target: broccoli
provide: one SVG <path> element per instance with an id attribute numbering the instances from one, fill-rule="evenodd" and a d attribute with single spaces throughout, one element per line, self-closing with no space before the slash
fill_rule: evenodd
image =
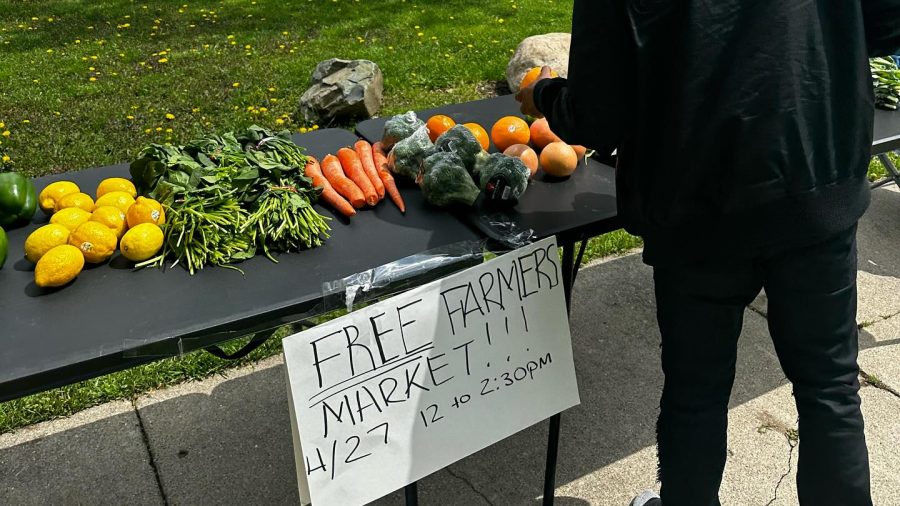
<path id="1" fill-rule="evenodd" d="M 419 184 L 427 201 L 434 205 L 443 207 L 455 204 L 461 204 L 469 206 L 473 205 L 480 192 L 478 188 L 467 171 L 461 158 L 453 153 L 437 152 L 428 157 L 425 161 L 425 168 Z"/>
<path id="2" fill-rule="evenodd" d="M 426 125 L 412 110 L 404 114 L 395 116 L 391 118 L 385 123 L 382 141 L 383 150 L 388 151 L 398 142 L 409 137 L 419 129 Z"/>
<path id="3" fill-rule="evenodd" d="M 495 153 L 489 156 L 484 162 L 479 164 L 479 180 L 480 186 L 485 192 L 487 200 L 510 205 L 515 205 L 528 186 L 530 172 L 523 162 L 518 158 Z"/>
<path id="4" fill-rule="evenodd" d="M 443 152 L 451 152 L 457 154 L 463 161 L 469 173 L 474 176 L 477 172 L 478 160 L 483 157 L 487 156 L 480 143 L 475 137 L 469 129 L 461 125 L 456 125 L 440 136 L 435 143 L 435 150 Z"/>
<path id="5" fill-rule="evenodd" d="M 411 135 L 397 143 L 391 151 L 388 161 L 391 171 L 396 174 L 412 179 L 416 179 L 421 169 L 425 159 L 434 152 L 433 145 L 428 135 L 427 128 L 423 126 L 417 130 Z"/>

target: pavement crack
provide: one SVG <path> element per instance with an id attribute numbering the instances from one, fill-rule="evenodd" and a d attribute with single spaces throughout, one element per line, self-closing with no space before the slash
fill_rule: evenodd
<path id="1" fill-rule="evenodd" d="M 861 369 L 860 370 L 860 376 L 862 377 L 864 385 L 868 385 L 880 390 L 887 392 L 899 398 L 900 398 L 900 392 L 899 392 L 890 386 L 886 384 L 879 378 L 875 374 L 870 374 Z"/>
<path id="2" fill-rule="evenodd" d="M 747 306 L 748 309 L 758 314 L 764 318 L 768 319 L 767 313 L 766 311 L 755 307 L 752 304 Z"/>
<path id="3" fill-rule="evenodd" d="M 780 430 L 781 427 L 774 426 L 776 427 L 765 427 L 767 428 L 771 428 L 782 434 L 788 442 L 789 448 L 788 466 L 786 471 L 779 479 L 775 486 L 773 498 L 765 506 L 771 506 L 778 499 L 778 492 L 785 478 L 791 474 L 793 467 L 793 459 L 794 453 L 799 441 L 799 435 L 798 431 L 794 429 Z"/>
<path id="4" fill-rule="evenodd" d="M 170 503 L 163 487 L 159 470 L 156 464 L 156 460 L 141 413 L 134 399 L 132 399 L 131 402 L 138 421 L 138 425 L 140 430 L 143 442 L 148 455 L 149 464 L 153 471 L 159 493 L 164 505 L 169 506 Z"/>
<path id="5" fill-rule="evenodd" d="M 480 491 L 465 477 L 454 472 L 451 467 L 446 467 L 447 472 L 459 480 L 465 483 L 468 487 L 485 501 L 489 505 L 494 506 L 494 503 L 484 494 Z"/>

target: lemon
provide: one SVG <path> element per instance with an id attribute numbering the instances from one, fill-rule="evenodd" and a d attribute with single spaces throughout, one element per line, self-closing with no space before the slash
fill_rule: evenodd
<path id="1" fill-rule="evenodd" d="M 108 178 L 102 181 L 101 181 L 96 190 L 96 196 L 98 199 L 104 195 L 111 192 L 119 191 L 130 194 L 132 198 L 137 196 L 136 188 L 132 182 L 123 178 Z"/>
<path id="2" fill-rule="evenodd" d="M 28 260 L 34 263 L 38 262 L 42 256 L 55 247 L 66 244 L 71 232 L 65 226 L 57 224 L 49 224 L 39 228 L 33 232 L 27 237 L 24 245 L 25 255 Z"/>
<path id="3" fill-rule="evenodd" d="M 78 208 L 88 212 L 94 211 L 94 201 L 88 194 L 78 192 L 66 195 L 57 200 L 55 211 L 58 212 L 67 208 Z"/>
<path id="4" fill-rule="evenodd" d="M 140 224 L 149 223 L 160 225 L 165 224 L 165 213 L 161 204 L 155 200 L 143 197 L 138 197 L 134 204 L 127 211 L 126 216 L 127 222 L 129 227 L 134 227 Z"/>
<path id="5" fill-rule="evenodd" d="M 80 192 L 80 188 L 75 183 L 68 181 L 59 181 L 50 184 L 40 192 L 38 200 L 40 208 L 48 215 L 53 214 L 56 208 L 57 201 L 67 195 Z"/>
<path id="6" fill-rule="evenodd" d="M 35 284 L 40 287 L 59 287 L 67 284 L 77 277 L 83 269 L 85 261 L 84 257 L 79 249 L 70 245 L 60 245 L 48 251 L 37 263 L 34 273 Z"/>
<path id="7" fill-rule="evenodd" d="M 91 216 L 91 213 L 77 207 L 70 207 L 72 208 L 67 208 L 53 214 L 50 219 L 50 223 L 62 225 L 71 231 L 75 230 L 78 226 L 90 220 Z"/>
<path id="8" fill-rule="evenodd" d="M 94 209 L 105 206 L 110 206 L 118 208 L 123 212 L 127 212 L 130 206 L 134 204 L 135 202 L 134 198 L 128 193 L 120 191 L 114 191 L 105 194 L 96 200 Z"/>
<path id="9" fill-rule="evenodd" d="M 164 235 L 159 226 L 151 223 L 142 223 L 128 230 L 122 239 L 120 247 L 123 256 L 132 261 L 139 262 L 150 259 L 161 249 L 164 239 Z"/>
<path id="10" fill-rule="evenodd" d="M 91 216 L 90 221 L 101 223 L 111 229 L 116 235 L 119 240 L 126 232 L 127 227 L 124 213 L 116 207 L 108 206 L 103 206 L 94 210 Z"/>
<path id="11" fill-rule="evenodd" d="M 106 226 L 100 223 L 93 221 L 88 221 L 80 226 L 68 236 L 68 244 L 77 247 L 83 253 L 85 260 L 89 263 L 102 263 L 112 256 L 115 251 L 117 243 L 117 238 L 115 233 Z"/>

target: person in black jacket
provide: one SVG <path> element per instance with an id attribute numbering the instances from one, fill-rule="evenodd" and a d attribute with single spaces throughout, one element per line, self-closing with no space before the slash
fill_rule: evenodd
<path id="1" fill-rule="evenodd" d="M 768 298 L 768 322 L 776 352 L 793 389 L 799 416 L 798 494 L 802 505 L 871 505 L 868 459 L 858 392 L 856 301 L 856 224 L 870 202 L 867 174 L 872 138 L 874 97 L 867 57 L 893 54 L 900 46 L 900 0 L 759 0 L 575 0 L 568 79 L 551 79 L 548 67 L 534 85 L 519 92 L 523 113 L 548 119 L 551 129 L 567 142 L 591 147 L 606 155 L 617 149 L 617 187 L 619 211 L 628 231 L 644 238 L 644 261 L 653 266 L 664 376 L 657 431 L 661 501 L 664 506 L 716 506 L 725 461 L 728 404 L 735 373 L 736 347 L 745 308 L 764 287 Z M 632 504 L 659 504 L 660 499 L 646 493 Z"/>

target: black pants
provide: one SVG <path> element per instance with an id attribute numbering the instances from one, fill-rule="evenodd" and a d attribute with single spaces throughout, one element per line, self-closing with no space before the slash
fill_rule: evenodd
<path id="1" fill-rule="evenodd" d="M 868 457 L 860 406 L 857 357 L 858 349 L 856 266 L 856 228 L 814 245 L 768 254 L 751 259 L 727 259 L 685 267 L 656 267 L 654 272 L 658 319 L 662 337 L 662 365 L 665 377 L 658 428 L 658 450 L 663 506 L 719 506 L 718 492 L 726 459 L 726 437 L 728 404 L 735 374 L 737 342 L 742 326 L 744 310 L 764 286 L 768 297 L 768 324 L 777 354 L 787 378 L 792 382 L 799 418 L 798 492 L 801 505 L 871 506 Z"/>

